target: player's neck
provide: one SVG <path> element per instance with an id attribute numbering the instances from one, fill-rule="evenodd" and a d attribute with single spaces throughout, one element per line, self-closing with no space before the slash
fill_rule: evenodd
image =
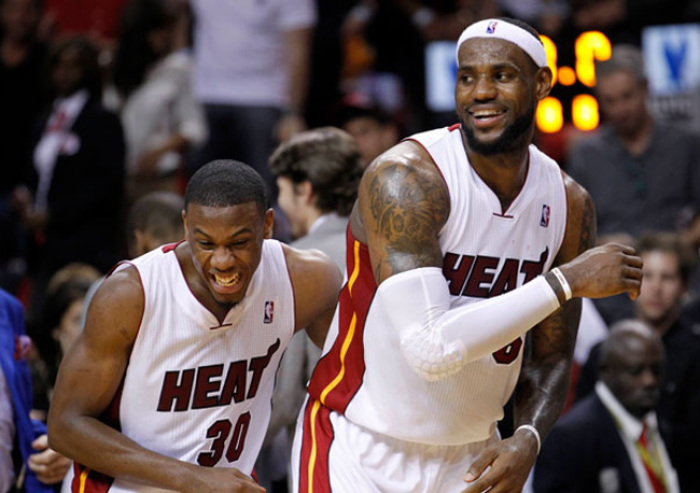
<path id="1" fill-rule="evenodd" d="M 529 160 L 529 152 L 527 147 L 499 154 L 486 156 L 467 151 L 470 163 L 479 176 L 493 191 L 500 200 L 503 211 L 507 210 L 510 205 L 520 192 L 526 180 Z"/>

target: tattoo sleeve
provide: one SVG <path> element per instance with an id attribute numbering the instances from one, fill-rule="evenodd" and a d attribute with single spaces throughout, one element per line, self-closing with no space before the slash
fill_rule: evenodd
<path id="1" fill-rule="evenodd" d="M 361 188 L 360 199 L 363 209 L 363 221 L 369 237 L 376 277 L 378 281 L 397 273 L 414 268 L 426 266 L 442 266 L 442 256 L 438 240 L 438 234 L 449 213 L 449 200 L 446 188 L 436 170 L 416 167 L 406 163 L 390 163 L 381 166 L 374 171 L 367 184 Z"/>

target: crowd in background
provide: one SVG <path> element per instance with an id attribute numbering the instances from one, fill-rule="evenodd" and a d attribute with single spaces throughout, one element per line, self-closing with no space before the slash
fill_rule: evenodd
<path id="1" fill-rule="evenodd" d="M 523 19 L 556 42 L 563 61 L 574 52 L 573 42 L 582 31 L 599 30 L 609 38 L 618 55 L 599 69 L 597 95 L 603 116 L 601 128 L 589 135 L 565 127 L 557 137 L 536 134 L 536 142 L 590 192 L 597 208 L 600 238 L 610 238 L 668 254 L 663 265 L 651 259 L 647 292 L 639 301 L 607 300 L 584 310 L 574 384 L 596 385 L 585 370 L 590 350 L 607 334 L 607 327 L 623 319 L 638 318 L 657 330 L 666 348 L 666 362 L 675 362 L 659 403 L 660 426 L 684 492 L 700 491 L 700 474 L 692 474 L 691 445 L 699 439 L 700 385 L 700 323 L 696 259 L 700 237 L 700 134 L 670 126 L 651 105 L 639 49 L 645 26 L 700 22 L 700 1 L 694 0 L 316 0 L 285 0 L 218 2 L 203 0 L 117 0 L 94 2 L 67 0 L 0 0 L 0 287 L 22 301 L 36 350 L 33 355 L 34 417 L 44 420 L 60 359 L 80 329 L 87 290 L 119 260 L 133 256 L 133 225 L 127 227 L 128 213 L 139 200 L 155 191 L 180 196 L 191 174 L 211 159 L 234 158 L 252 166 L 266 179 L 277 215 L 275 237 L 290 242 L 311 235 L 320 216 L 341 221 L 336 238 L 341 238 L 355 191 L 362 168 L 405 135 L 458 121 L 453 112 L 433 111 L 426 102 L 425 46 L 435 41 L 455 41 L 464 27 L 475 20 L 502 15 Z M 358 165 L 341 164 L 328 175 L 318 175 L 322 162 L 300 167 L 306 149 L 325 139 L 339 139 L 340 153 L 349 152 Z M 343 208 L 322 200 L 320 190 L 341 190 Z M 285 469 L 269 479 L 283 492 Z M 668 235 L 649 241 L 649 234 L 660 231 Z M 279 421 L 274 436 L 291 424 Z M 298 343 L 298 358 L 304 359 L 304 343 Z M 584 396 L 572 386 L 572 401 Z M 303 248 L 325 248 L 307 240 Z M 348 132 L 336 135 L 328 125 Z M 347 134 L 355 140 L 348 152 Z M 309 372 L 299 367 L 299 379 Z"/>

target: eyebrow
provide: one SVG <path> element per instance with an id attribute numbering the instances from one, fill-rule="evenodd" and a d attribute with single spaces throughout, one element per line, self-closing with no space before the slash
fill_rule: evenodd
<path id="1" fill-rule="evenodd" d="M 514 63 L 507 62 L 500 63 L 493 65 L 488 65 L 489 69 L 494 71 L 503 69 L 507 68 L 508 69 L 512 69 L 518 72 L 522 72 L 522 69 Z M 476 66 L 472 65 L 460 65 L 458 68 L 459 71 L 464 71 L 475 70 Z"/>
<path id="2" fill-rule="evenodd" d="M 249 233 L 253 231 L 249 228 L 244 228 L 228 236 L 227 240 L 233 239 L 243 234 Z M 211 238 L 211 236 L 207 233 L 198 227 L 196 227 L 193 231 L 194 235 L 198 234 L 207 238 Z"/>

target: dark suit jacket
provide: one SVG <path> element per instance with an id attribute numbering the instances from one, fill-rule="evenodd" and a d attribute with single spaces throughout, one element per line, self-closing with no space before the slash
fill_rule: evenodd
<path id="1" fill-rule="evenodd" d="M 125 144 L 121 124 L 117 115 L 104 109 L 101 105 L 89 100 L 76 119 L 71 129 L 77 148 L 63 150 L 57 158 L 48 195 L 49 220 L 46 230 L 46 241 L 43 257 L 48 275 L 70 262 L 81 261 L 89 263 L 106 272 L 123 254 L 122 243 L 123 233 L 122 226 L 125 170 L 124 166 Z M 39 125 L 43 132 L 48 116 Z"/>
<path id="2" fill-rule="evenodd" d="M 608 491 L 623 493 L 639 493 L 640 489 L 627 451 L 611 416 L 597 395 L 593 393 L 578 403 L 558 421 L 544 442 L 534 470 L 534 493 L 604 493 Z M 614 483 L 616 477 L 619 488 L 610 490 L 601 489 L 600 481 L 601 475 Z"/>

